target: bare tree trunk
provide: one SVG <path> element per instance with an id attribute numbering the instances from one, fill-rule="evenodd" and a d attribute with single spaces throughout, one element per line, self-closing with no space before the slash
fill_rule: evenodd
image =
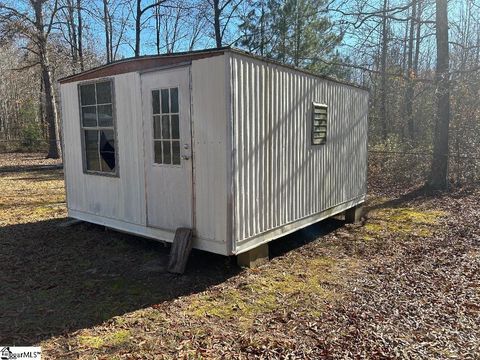
<path id="1" fill-rule="evenodd" d="M 160 24 L 161 26 L 160 19 L 160 5 L 159 5 L 155 7 L 155 20 L 156 40 L 156 48 L 157 54 L 160 54 L 160 30 L 161 32 Z"/>
<path id="2" fill-rule="evenodd" d="M 111 45 L 110 36 L 111 38 L 109 23 L 109 17 L 108 0 L 103 0 L 103 20 L 104 24 L 105 40 L 106 51 L 107 59 L 106 59 L 108 64 L 112 61 L 111 56 L 111 51 L 110 47 Z"/>
<path id="3" fill-rule="evenodd" d="M 449 55 L 448 32 L 448 25 L 447 0 L 436 0 L 436 30 L 437 60 L 435 82 L 436 80 L 436 120 L 434 138 L 433 158 L 431 168 L 429 185 L 435 189 L 446 189 L 448 185 L 448 163 L 449 141 L 450 103 Z"/>
<path id="4" fill-rule="evenodd" d="M 141 31 L 141 17 L 142 13 L 141 6 L 141 0 L 137 0 L 136 3 L 136 7 L 135 28 L 135 44 L 134 53 L 135 57 L 139 57 L 140 55 L 141 47 L 140 49 Z"/>
<path id="5" fill-rule="evenodd" d="M 417 25 L 416 29 L 415 54 L 413 64 L 413 68 L 414 74 L 416 77 L 418 73 L 419 61 L 420 50 L 421 36 L 421 30 L 422 18 L 421 20 L 422 12 L 422 2 L 421 0 L 417 0 L 417 21 L 416 19 Z"/>
<path id="6" fill-rule="evenodd" d="M 411 141 L 415 141 L 415 132 L 413 114 L 413 102 L 414 98 L 413 73 L 414 46 L 415 26 L 415 22 L 417 15 L 417 5 L 415 0 L 412 3 L 411 22 L 409 32 L 408 48 L 407 69 L 407 80 L 405 98 L 405 116 L 407 123 L 408 135 Z"/>
<path id="7" fill-rule="evenodd" d="M 76 6 L 77 8 L 77 22 L 78 30 L 77 28 L 78 38 L 78 56 L 80 64 L 80 71 L 84 71 L 83 47 L 82 36 L 83 29 L 81 9 L 81 0 L 77 0 Z"/>
<path id="8" fill-rule="evenodd" d="M 59 132 L 57 111 L 54 90 L 52 84 L 52 78 L 48 56 L 47 39 L 48 33 L 45 32 L 43 13 L 43 8 L 44 0 L 30 0 L 35 13 L 35 22 L 36 34 L 41 71 L 45 97 L 45 114 L 48 124 L 48 139 L 49 145 L 47 157 L 57 159 L 61 157 L 61 152 Z"/>
<path id="9" fill-rule="evenodd" d="M 381 91 L 380 108 L 381 128 L 383 141 L 387 139 L 388 134 L 387 103 L 386 105 L 387 97 L 387 72 L 386 74 L 387 66 L 388 38 L 387 16 L 386 12 L 388 5 L 388 0 L 384 0 L 383 4 L 382 21 L 382 35 L 381 58 Z"/>
<path id="10" fill-rule="evenodd" d="M 220 7 L 219 0 L 213 0 L 214 14 L 214 29 L 215 35 L 216 47 L 218 48 L 222 47 L 222 36 L 221 25 L 220 21 L 221 11 Z"/>
<path id="11" fill-rule="evenodd" d="M 52 81 L 49 62 L 47 56 L 41 65 L 42 69 L 42 78 L 44 83 L 45 97 L 45 112 L 48 122 L 49 147 L 48 151 L 47 158 L 57 159 L 61 157 L 60 135 L 59 133 L 58 118 L 54 90 L 52 85 Z"/>

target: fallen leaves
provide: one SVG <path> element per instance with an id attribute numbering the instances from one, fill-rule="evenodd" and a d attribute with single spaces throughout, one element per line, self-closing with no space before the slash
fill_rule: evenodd
<path id="1" fill-rule="evenodd" d="M 370 195 L 364 225 L 344 225 L 337 220 L 326 221 L 273 243 L 272 247 L 279 255 L 257 270 L 238 270 L 223 258 L 195 251 L 187 274 L 178 278 L 161 272 L 168 252 L 137 239 L 85 224 L 76 228 L 58 229 L 52 219 L 64 216 L 63 192 L 61 174 L 57 169 L 44 172 L 5 174 L 0 176 L 2 191 L 0 195 L 0 282 L 5 294 L 0 301 L 2 307 L 0 337 L 23 343 L 41 343 L 46 358 L 118 359 L 223 358 L 227 359 L 274 358 L 330 359 L 369 358 L 475 359 L 480 357 L 480 191 L 474 188 L 467 191 L 429 194 L 416 189 L 387 197 Z M 326 235 L 309 237 L 312 229 L 332 228 Z M 40 256 L 41 262 L 33 264 L 29 272 L 22 263 Z M 290 251 L 278 251 L 287 241 L 296 244 Z"/>

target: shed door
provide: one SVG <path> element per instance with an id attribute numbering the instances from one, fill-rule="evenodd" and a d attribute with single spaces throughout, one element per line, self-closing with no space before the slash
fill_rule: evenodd
<path id="1" fill-rule="evenodd" d="M 192 227 L 192 179 L 190 97 L 189 76 L 188 67 L 146 73 L 141 75 L 144 135 L 147 218 L 147 226 L 168 230 L 174 230 L 179 227 Z"/>

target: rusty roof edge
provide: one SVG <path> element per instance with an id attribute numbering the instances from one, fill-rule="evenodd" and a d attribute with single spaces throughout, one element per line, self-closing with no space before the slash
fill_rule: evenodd
<path id="1" fill-rule="evenodd" d="M 230 52 L 248 57 L 277 66 L 297 71 L 305 74 L 311 76 L 328 81 L 345 85 L 360 89 L 369 92 L 369 88 L 349 81 L 337 79 L 329 76 L 315 73 L 311 71 L 279 62 L 279 61 L 257 55 L 244 50 L 228 46 L 225 47 L 205 49 L 190 51 L 156 55 L 145 55 L 138 57 L 134 57 L 118 60 L 107 64 L 101 65 L 79 73 L 60 78 L 58 81 L 61 84 L 67 82 L 75 81 L 75 78 L 90 74 L 119 64 L 132 62 L 151 59 L 162 59 L 179 57 L 191 55 L 197 55 Z"/>
<path id="2" fill-rule="evenodd" d="M 172 58 L 185 56 L 192 55 L 197 55 L 213 53 L 222 53 L 231 48 L 229 47 L 222 47 L 220 48 L 213 48 L 190 51 L 182 52 L 178 52 L 169 54 L 149 55 L 144 55 L 137 57 L 133 57 L 117 60 L 110 63 L 105 64 L 97 66 L 93 68 L 74 74 L 63 77 L 57 80 L 59 83 L 63 83 L 71 81 L 77 77 L 79 77 L 120 64 L 139 61 L 143 60 L 156 59 Z"/>

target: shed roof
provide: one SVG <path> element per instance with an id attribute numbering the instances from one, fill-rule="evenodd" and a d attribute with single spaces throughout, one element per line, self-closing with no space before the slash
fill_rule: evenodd
<path id="1" fill-rule="evenodd" d="M 59 79 L 59 83 L 65 83 L 88 80 L 103 77 L 138 71 L 142 71 L 171 65 L 175 65 L 205 58 L 222 55 L 227 48 L 215 48 L 195 51 L 156 55 L 149 55 L 138 57 L 123 59 L 93 68 L 80 73 L 75 74 Z"/>
<path id="2" fill-rule="evenodd" d="M 180 52 L 168 54 L 154 55 L 148 55 L 123 59 L 87 70 L 81 73 L 75 74 L 59 79 L 59 83 L 65 83 L 88 80 L 131 72 L 142 71 L 190 62 L 195 60 L 223 55 L 226 52 L 231 52 L 250 57 L 255 59 L 298 71 L 313 76 L 330 81 L 354 87 L 368 91 L 367 88 L 350 82 L 314 73 L 304 69 L 284 64 L 278 61 L 252 54 L 242 50 L 230 47 L 224 47 L 184 52 Z"/>

